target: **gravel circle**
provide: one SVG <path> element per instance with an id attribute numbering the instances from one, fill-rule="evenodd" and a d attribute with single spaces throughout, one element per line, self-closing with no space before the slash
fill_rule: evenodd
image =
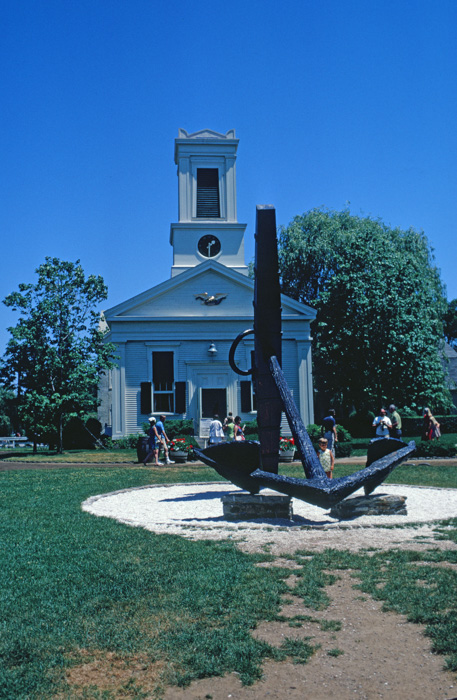
<path id="1" fill-rule="evenodd" d="M 96 516 L 108 517 L 132 526 L 142 527 L 155 533 L 179 535 L 192 539 L 233 539 L 247 543 L 244 549 L 256 549 L 264 543 L 275 544 L 278 551 L 286 551 L 302 544 L 321 543 L 326 546 L 340 546 L 341 541 L 350 549 L 373 546 L 389 546 L 394 540 L 411 539 L 411 528 L 400 528 L 405 525 L 416 526 L 415 537 L 428 537 L 433 530 L 432 523 L 457 516 L 457 489 L 431 488 L 384 484 L 376 490 L 374 495 L 388 494 L 406 497 L 407 515 L 365 515 L 349 520 L 337 520 L 326 510 L 293 498 L 293 520 L 267 519 L 228 521 L 223 516 L 221 497 L 229 493 L 243 492 L 229 483 L 211 483 L 183 484 L 146 486 L 92 496 L 82 504 L 82 509 Z M 275 491 L 262 490 L 262 494 L 272 493 L 277 495 Z M 362 489 L 353 496 L 364 495 Z"/>

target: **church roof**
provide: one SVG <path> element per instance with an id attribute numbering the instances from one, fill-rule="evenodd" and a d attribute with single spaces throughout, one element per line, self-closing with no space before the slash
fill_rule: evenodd
<path id="1" fill-rule="evenodd" d="M 104 311 L 104 316 L 109 326 L 112 322 L 158 320 L 191 320 L 196 317 L 200 320 L 205 318 L 217 320 L 253 319 L 254 280 L 215 261 L 209 260 Z M 290 319 L 314 320 L 316 313 L 315 309 L 281 294 L 282 316 L 283 320 Z"/>

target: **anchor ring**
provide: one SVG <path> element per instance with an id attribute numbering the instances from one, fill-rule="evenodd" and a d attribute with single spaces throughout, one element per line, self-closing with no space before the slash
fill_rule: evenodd
<path id="1" fill-rule="evenodd" d="M 240 369 L 235 363 L 235 353 L 238 346 L 241 341 L 245 337 L 250 334 L 254 334 L 254 329 L 247 329 L 238 335 L 233 342 L 230 349 L 228 358 L 231 369 L 236 373 L 243 376 L 248 376 L 252 374 L 252 368 L 245 370 Z"/>

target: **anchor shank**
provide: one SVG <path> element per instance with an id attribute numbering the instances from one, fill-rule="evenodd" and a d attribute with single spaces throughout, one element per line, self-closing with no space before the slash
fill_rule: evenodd
<path id="1" fill-rule="evenodd" d="M 280 429 L 282 408 L 281 399 L 275 382 L 269 369 L 269 358 L 274 354 L 281 362 L 281 313 L 276 228 L 275 209 L 267 205 L 256 208 L 254 313 L 255 357 L 254 379 L 257 404 L 257 415 L 262 467 L 264 471 L 278 473 Z"/>
<path id="2" fill-rule="evenodd" d="M 305 473 L 308 479 L 326 478 L 325 472 L 318 458 L 314 449 L 310 438 L 306 430 L 277 358 L 273 355 L 270 359 L 270 368 L 271 374 L 279 391 L 287 418 L 294 438 L 295 443 L 300 453 Z"/>

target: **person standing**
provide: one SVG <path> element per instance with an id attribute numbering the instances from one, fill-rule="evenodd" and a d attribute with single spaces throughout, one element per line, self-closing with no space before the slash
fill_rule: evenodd
<path id="1" fill-rule="evenodd" d="M 228 417 L 225 419 L 223 427 L 227 441 L 230 442 L 234 440 L 234 427 L 235 429 L 233 418 L 231 413 L 229 413 Z"/>
<path id="2" fill-rule="evenodd" d="M 402 422 L 401 417 L 398 412 L 395 405 L 391 404 L 389 407 L 389 416 L 392 426 L 391 433 L 391 437 L 401 439 L 402 433 Z"/>
<path id="3" fill-rule="evenodd" d="M 222 441 L 224 436 L 224 432 L 222 427 L 222 423 L 221 423 L 217 414 L 215 414 L 209 426 L 209 444 L 211 445 L 218 444 Z"/>
<path id="4" fill-rule="evenodd" d="M 235 441 L 243 441 L 245 440 L 244 433 L 244 425 L 242 428 L 241 423 L 241 418 L 240 416 L 236 416 L 234 420 L 234 437 Z"/>
<path id="5" fill-rule="evenodd" d="M 153 416 L 148 419 L 150 425 L 149 430 L 148 449 L 148 453 L 143 461 L 144 467 L 152 456 L 154 457 L 154 466 L 164 466 L 158 460 L 159 437 L 156 426 L 156 420 Z"/>
<path id="6" fill-rule="evenodd" d="M 328 443 L 327 439 L 322 437 L 318 442 L 319 448 L 317 452 L 317 455 L 322 466 L 328 478 L 333 479 L 334 457 L 332 452 L 328 447 Z"/>
<path id="7" fill-rule="evenodd" d="M 382 407 L 378 416 L 373 420 L 372 426 L 376 428 L 376 439 L 385 438 L 390 438 L 390 430 L 392 427 L 392 423 L 387 415 L 387 411 Z"/>
<path id="8" fill-rule="evenodd" d="M 174 462 L 169 459 L 168 447 L 169 439 L 165 431 L 164 427 L 164 423 L 166 419 L 166 415 L 160 415 L 159 420 L 156 425 L 157 431 L 159 438 L 159 450 L 161 445 L 162 449 L 163 447 L 165 458 L 166 464 L 174 464 Z"/>
<path id="9" fill-rule="evenodd" d="M 335 449 L 338 439 L 336 426 L 335 411 L 334 409 L 329 409 L 328 414 L 322 421 L 322 435 L 327 441 L 327 446 L 332 453 L 335 457 Z"/>
<path id="10" fill-rule="evenodd" d="M 436 419 L 432 414 L 430 409 L 427 406 L 424 410 L 423 422 L 422 433 L 422 439 L 427 441 L 439 438 L 441 435 L 440 429 L 440 425 Z"/>

